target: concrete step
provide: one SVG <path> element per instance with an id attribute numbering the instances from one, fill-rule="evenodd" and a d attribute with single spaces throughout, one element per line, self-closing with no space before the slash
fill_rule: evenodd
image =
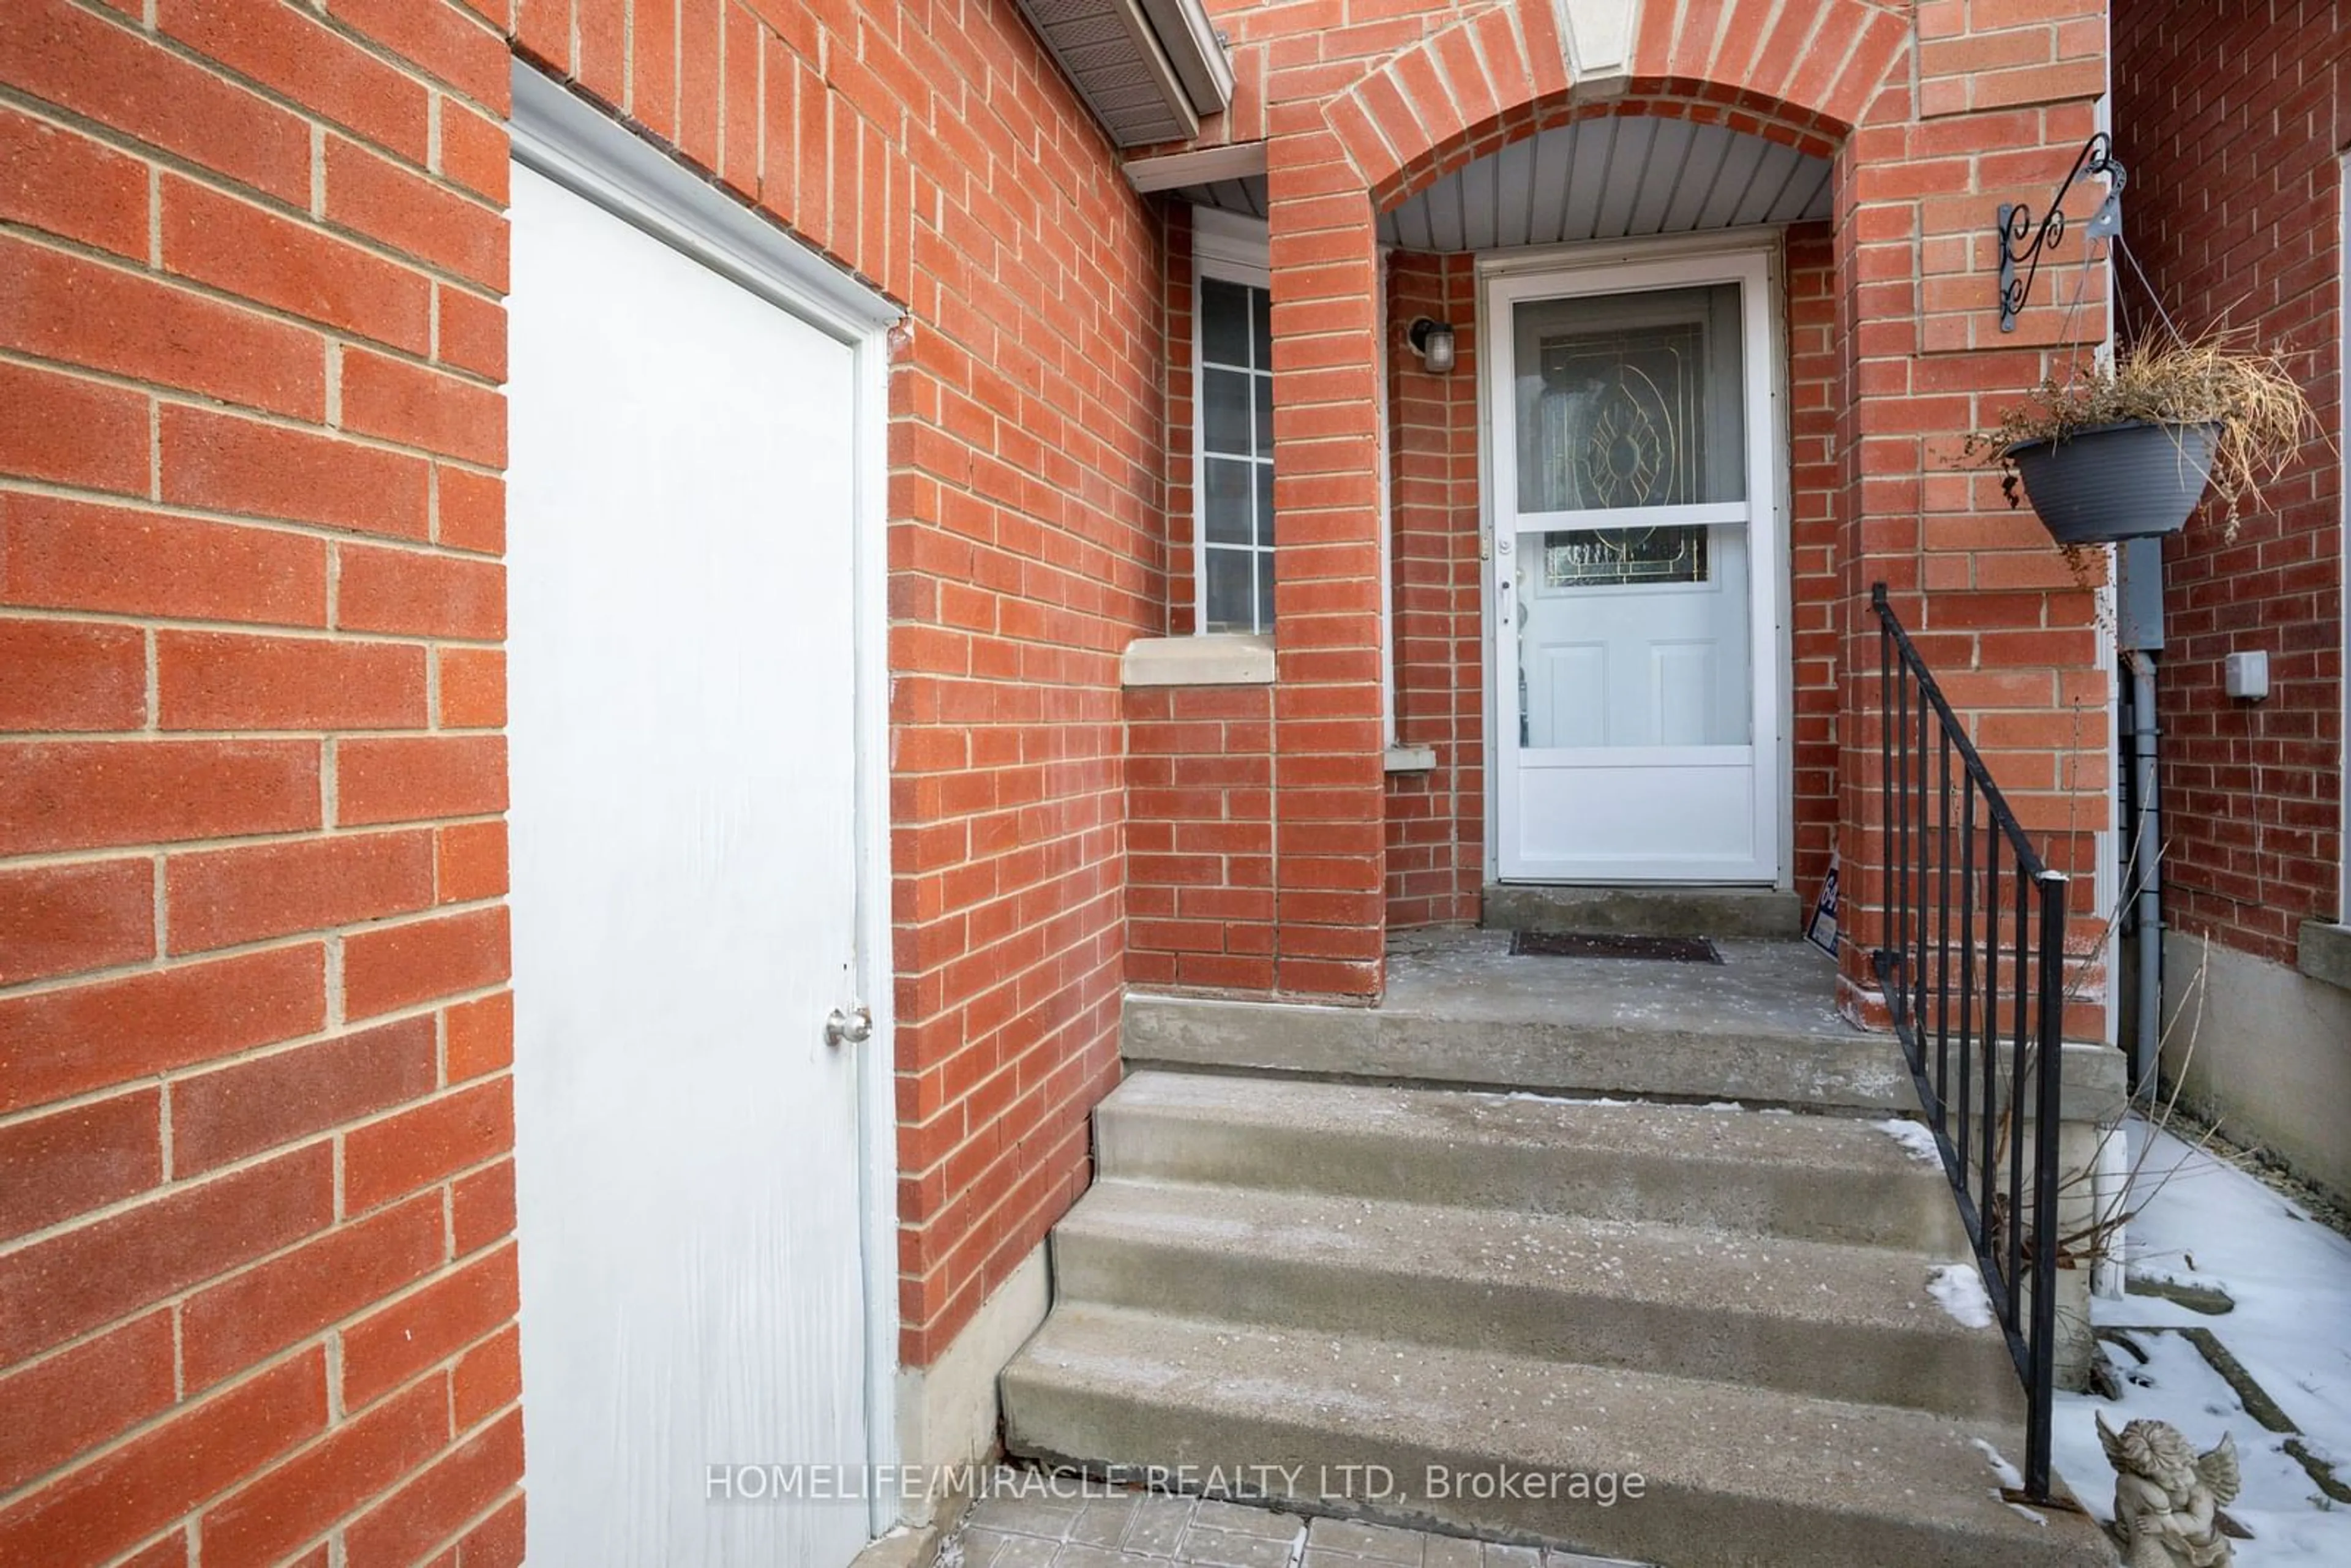
<path id="1" fill-rule="evenodd" d="M 1130 992 L 1124 1000 L 1121 1052 L 1129 1066 L 1571 1094 L 1611 1094 L 1688 1102 L 1724 1100 L 1804 1109 L 1899 1113 L 1915 1112 L 1919 1103 L 1893 1036 L 1865 1034 L 1832 1025 L 1794 1029 L 1739 1005 L 1734 980 L 1715 970 L 1699 979 L 1718 990 L 1667 991 L 1698 983 L 1682 975 L 1618 978 L 1614 988 L 1574 994 L 1560 1007 L 1531 1014 L 1526 998 L 1432 998 L 1425 1004 L 1398 979 L 1380 1008 L 1359 1008 Z M 1625 972 L 1693 967 L 1608 959 Z"/>
<path id="2" fill-rule="evenodd" d="M 1793 939 L 1801 936 L 1807 909 L 1793 891 L 1729 886 L 1654 886 L 1630 887 L 1489 884 L 1484 888 L 1480 925 L 1490 929 L 1726 938 Z"/>
<path id="3" fill-rule="evenodd" d="M 1964 1237 L 1940 1166 L 1917 1160 L 1873 1122 L 1830 1116 L 1750 1113 L 1661 1103 L 1567 1103 L 1555 1099 L 1216 1074 L 1133 1072 L 1096 1112 L 1097 1157 L 1105 1178 L 1213 1183 L 1295 1192 L 1482 1207 L 1517 1213 L 1658 1222 L 1965 1256 Z"/>
<path id="4" fill-rule="evenodd" d="M 2113 1562 L 2094 1527 L 2081 1515 L 2023 1516 L 1999 1500 L 1991 1463 L 1972 1438 L 2019 1458 L 2022 1440 L 2016 1427 L 1689 1379 L 1334 1334 L 1254 1328 L 1064 1301 L 1007 1371 L 1002 1382 L 1008 1448 L 1040 1461 L 1148 1468 L 1186 1490 L 1245 1486 L 1304 1510 L 1533 1542 L 1686 1568 L 1852 1565 L 1855 1568 L 2043 1568 Z M 1596 1501 L 1604 1475 L 1612 1504 Z M 1636 1500 L 1625 1478 L 1642 1478 Z"/>
<path id="5" fill-rule="evenodd" d="M 1632 1221 L 1516 1213 L 1492 1208 L 1108 1179 L 1097 1185 L 1053 1232 L 1053 1262 L 1060 1300 L 1390 1342 L 1716 1379 L 1794 1393 L 1997 1418 L 2022 1418 L 2022 1393 L 1999 1331 L 1962 1326 L 1934 1301 L 1927 1283 L 1938 1260 L 1926 1255 Z"/>

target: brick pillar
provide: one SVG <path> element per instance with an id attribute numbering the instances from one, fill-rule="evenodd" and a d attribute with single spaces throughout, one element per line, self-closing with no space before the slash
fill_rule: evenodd
<path id="1" fill-rule="evenodd" d="M 1842 620 L 1838 517 L 1842 501 L 1837 436 L 1845 381 L 1837 313 L 1836 254 L 1830 225 L 1803 224 L 1788 231 L 1786 255 L 1790 461 L 1791 622 L 1794 885 L 1801 897 L 1813 898 L 1823 883 L 1839 823 L 1837 733 Z"/>
<path id="2" fill-rule="evenodd" d="M 1862 287 L 1865 276 L 1876 275 L 1895 285 L 1917 275 L 1918 220 L 1915 204 L 1866 200 L 1879 183 L 1859 166 L 1863 152 L 1858 131 L 1839 152 L 1835 163 L 1838 340 L 1845 346 L 1837 446 L 1843 459 L 1843 500 L 1839 532 L 1841 656 L 1838 853 L 1841 859 L 1840 1007 L 1861 1022 L 1882 1028 L 1888 1021 L 1869 954 L 1886 941 L 1885 820 L 1880 792 L 1879 632 L 1870 607 L 1873 583 L 1884 580 L 1910 605 L 1917 582 L 1919 548 L 1917 444 L 1873 434 L 1888 392 L 1907 395 L 1910 361 L 1919 348 L 1912 302 L 1883 303 Z"/>
<path id="3" fill-rule="evenodd" d="M 1273 139 L 1269 162 L 1275 387 L 1277 557 L 1274 737 L 1277 987 L 1287 992 L 1374 997 L 1384 988 L 1384 795 L 1377 401 L 1378 277 L 1373 214 L 1361 174 L 1332 133 L 1319 128 Z"/>
<path id="4" fill-rule="evenodd" d="M 1968 35 L 1944 8 L 1921 8 L 1917 94 L 1898 77 L 1878 93 L 1838 157 L 1837 304 L 1846 389 L 1839 434 L 1844 465 L 1840 556 L 1844 682 L 1838 734 L 1845 933 L 1840 998 L 1849 1014 L 1876 1024 L 1886 1018 L 1867 955 L 1886 939 L 1878 628 L 1868 600 L 1880 580 L 2047 863 L 2074 876 L 2069 943 L 2085 1000 L 2068 1018 L 2075 1038 L 2104 1037 L 2094 835 L 2107 826 L 2106 677 L 2098 668 L 2095 593 L 2075 580 L 2031 512 L 2009 507 L 1994 474 L 1957 466 L 1961 437 L 1995 421 L 2003 408 L 2104 335 L 2103 272 L 2084 268 L 2083 222 L 2096 196 L 2078 192 L 2066 204 L 2075 225 L 2011 334 L 1998 327 L 1994 224 L 2001 202 L 2023 202 L 2042 214 L 2093 127 L 2090 96 L 2103 84 L 2102 33 L 2061 17 L 2007 33 Z"/>
<path id="5" fill-rule="evenodd" d="M 1391 930 L 1476 919 L 1483 885 L 1483 616 L 1480 589 L 1475 263 L 1472 256 L 1395 253 L 1389 257 L 1391 549 L 1398 744 L 1433 747 L 1437 761 L 1429 771 L 1393 773 L 1387 779 L 1388 919 Z M 1420 315 L 1448 322 L 1456 329 L 1457 364 L 1449 373 L 1432 374 L 1400 342 L 1405 327 Z"/>

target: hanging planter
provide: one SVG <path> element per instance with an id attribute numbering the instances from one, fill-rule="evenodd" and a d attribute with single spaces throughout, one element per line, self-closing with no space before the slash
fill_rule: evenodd
<path id="1" fill-rule="evenodd" d="M 1965 457 L 2004 470 L 2003 488 L 2012 507 L 2028 498 L 2058 545 L 2067 548 L 2172 533 L 2182 528 L 2210 486 L 2222 505 L 2226 538 L 2234 538 L 2240 507 L 2282 473 L 2318 427 L 2310 405 L 2280 356 L 2211 338 L 2195 343 L 2144 342 L 2124 350 L 2110 364 L 2042 384 L 2004 413 L 1996 426 L 1967 436 Z"/>
<path id="2" fill-rule="evenodd" d="M 2079 429 L 2067 435 L 2021 443 L 2008 448 L 2004 456 L 2021 477 L 2025 496 L 2058 545 L 2064 546 L 2107 543 L 2179 532 L 2201 498 L 2210 478 L 2216 427 L 2211 424 L 2171 424 L 2130 420 Z"/>

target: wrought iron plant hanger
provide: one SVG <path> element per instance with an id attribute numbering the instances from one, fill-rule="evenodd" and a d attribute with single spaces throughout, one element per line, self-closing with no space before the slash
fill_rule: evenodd
<path id="1" fill-rule="evenodd" d="M 2069 224 L 2063 205 L 2074 183 L 2085 175 L 2105 175 L 2111 182 L 2098 208 L 2086 224 L 2086 240 L 2116 236 L 2120 231 L 2120 199 L 2126 182 L 2126 170 L 2112 154 L 2112 136 L 2103 131 L 2090 136 L 2052 200 L 2046 215 L 2036 225 L 2026 204 L 2002 203 L 1998 209 L 2000 325 L 2003 332 L 2014 331 L 2016 318 L 2023 308 L 2044 251 L 2061 242 Z"/>

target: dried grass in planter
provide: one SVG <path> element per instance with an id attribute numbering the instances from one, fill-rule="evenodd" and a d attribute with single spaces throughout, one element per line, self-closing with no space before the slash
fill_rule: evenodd
<path id="1" fill-rule="evenodd" d="M 2241 504 L 2258 501 L 2262 487 L 2279 477 L 2312 437 L 2324 438 L 2310 403 L 2279 351 L 2257 348 L 2247 333 L 2216 333 L 2193 342 L 2171 340 L 2137 343 L 2117 355 L 2112 367 L 2093 369 L 2064 381 L 2047 378 L 2005 412 L 1994 427 L 1969 434 L 1962 448 L 1965 460 L 2003 467 L 2003 487 L 2013 506 L 2017 503 L 2017 475 L 2009 451 L 2022 443 L 2064 439 L 2083 430 L 2129 421 L 2172 426 L 2207 424 L 2214 427 L 2210 486 L 2223 505 L 2225 538 L 2235 538 Z"/>

